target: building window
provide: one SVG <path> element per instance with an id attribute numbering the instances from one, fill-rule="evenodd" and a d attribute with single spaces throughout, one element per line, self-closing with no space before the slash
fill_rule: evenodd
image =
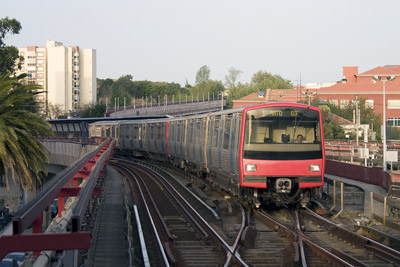
<path id="1" fill-rule="evenodd" d="M 366 100 L 365 103 L 366 108 L 370 108 L 373 109 L 374 107 L 374 100 Z"/>
<path id="2" fill-rule="evenodd" d="M 400 109 L 400 100 L 388 100 L 388 109 Z"/>
<path id="3" fill-rule="evenodd" d="M 388 118 L 388 124 L 389 126 L 393 126 L 400 127 L 400 118 Z"/>
<path id="4" fill-rule="evenodd" d="M 37 55 L 39 56 L 37 57 L 43 57 L 44 55 L 44 53 L 43 52 L 39 52 Z"/>

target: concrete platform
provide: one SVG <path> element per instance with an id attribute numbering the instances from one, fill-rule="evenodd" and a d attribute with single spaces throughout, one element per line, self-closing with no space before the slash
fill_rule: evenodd
<path id="1" fill-rule="evenodd" d="M 334 180 L 341 182 L 348 185 L 356 186 L 362 189 L 365 193 L 364 206 L 364 210 L 363 215 L 367 217 L 370 217 L 371 213 L 371 192 L 377 193 L 382 195 L 386 195 L 387 193 L 383 188 L 375 185 L 368 184 L 361 182 L 341 177 L 327 174 L 325 174 L 325 179 Z M 382 204 L 380 202 L 374 201 L 374 213 L 381 217 L 383 217 L 383 208 L 381 208 Z"/>

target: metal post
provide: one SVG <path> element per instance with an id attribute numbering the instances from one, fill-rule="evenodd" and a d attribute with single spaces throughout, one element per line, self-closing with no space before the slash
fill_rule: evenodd
<path id="1" fill-rule="evenodd" d="M 339 212 L 333 217 L 333 221 L 335 219 L 343 212 L 344 208 L 344 185 L 342 181 L 341 183 L 341 208 Z"/>
<path id="2" fill-rule="evenodd" d="M 371 223 L 373 222 L 374 218 L 374 204 L 373 206 L 374 199 L 372 190 L 370 194 L 371 200 L 370 199 L 371 203 L 371 213 L 370 217 Z"/>
<path id="3" fill-rule="evenodd" d="M 359 120 L 358 115 L 359 117 L 358 108 L 358 95 L 356 95 L 356 102 L 355 100 L 356 106 L 355 118 L 356 126 L 356 146 L 358 150 L 359 144 L 359 139 L 358 135 L 359 127 Z"/>
<path id="4" fill-rule="evenodd" d="M 124 97 L 124 112 L 126 109 L 126 97 Z"/>
<path id="5" fill-rule="evenodd" d="M 383 227 L 384 225 L 383 231 L 385 231 L 386 224 L 386 220 L 387 206 L 387 198 L 385 195 L 384 200 L 384 207 L 383 222 Z"/>
<path id="6" fill-rule="evenodd" d="M 335 208 L 336 204 L 336 180 L 333 180 L 333 205 L 329 211 L 331 211 Z"/>
<path id="7" fill-rule="evenodd" d="M 386 80 L 381 81 L 383 82 L 383 171 L 385 172 L 387 171 L 386 156 L 386 118 L 386 107 L 385 86 Z"/>
<path id="8" fill-rule="evenodd" d="M 223 109 L 223 92 L 221 92 L 221 112 Z"/>

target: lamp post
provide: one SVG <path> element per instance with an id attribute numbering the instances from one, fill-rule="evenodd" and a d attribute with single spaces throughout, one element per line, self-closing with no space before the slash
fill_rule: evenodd
<path id="1" fill-rule="evenodd" d="M 302 94 L 306 96 L 308 99 L 308 105 L 310 105 L 310 98 L 318 93 L 314 91 L 315 92 L 308 93 L 308 89 L 305 93 L 303 90 Z"/>
<path id="2" fill-rule="evenodd" d="M 383 170 L 386 171 L 387 171 L 386 160 L 386 152 L 387 148 L 386 139 L 386 92 L 385 85 L 387 81 L 390 81 L 395 79 L 395 75 L 387 76 L 386 79 L 382 79 L 382 76 L 378 76 L 374 75 L 373 78 L 374 81 L 382 81 L 383 85 Z"/>

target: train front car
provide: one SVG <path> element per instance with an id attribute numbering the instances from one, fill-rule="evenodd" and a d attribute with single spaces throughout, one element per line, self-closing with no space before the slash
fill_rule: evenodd
<path id="1" fill-rule="evenodd" d="M 273 203 L 279 205 L 300 203 L 304 204 L 308 202 L 314 188 L 323 186 L 325 161 L 321 113 L 320 109 L 302 104 L 288 103 L 272 103 L 245 108 L 243 112 L 240 147 L 239 153 L 240 161 L 240 182 L 243 189 L 250 192 L 257 207 L 262 201 L 266 204 Z"/>

